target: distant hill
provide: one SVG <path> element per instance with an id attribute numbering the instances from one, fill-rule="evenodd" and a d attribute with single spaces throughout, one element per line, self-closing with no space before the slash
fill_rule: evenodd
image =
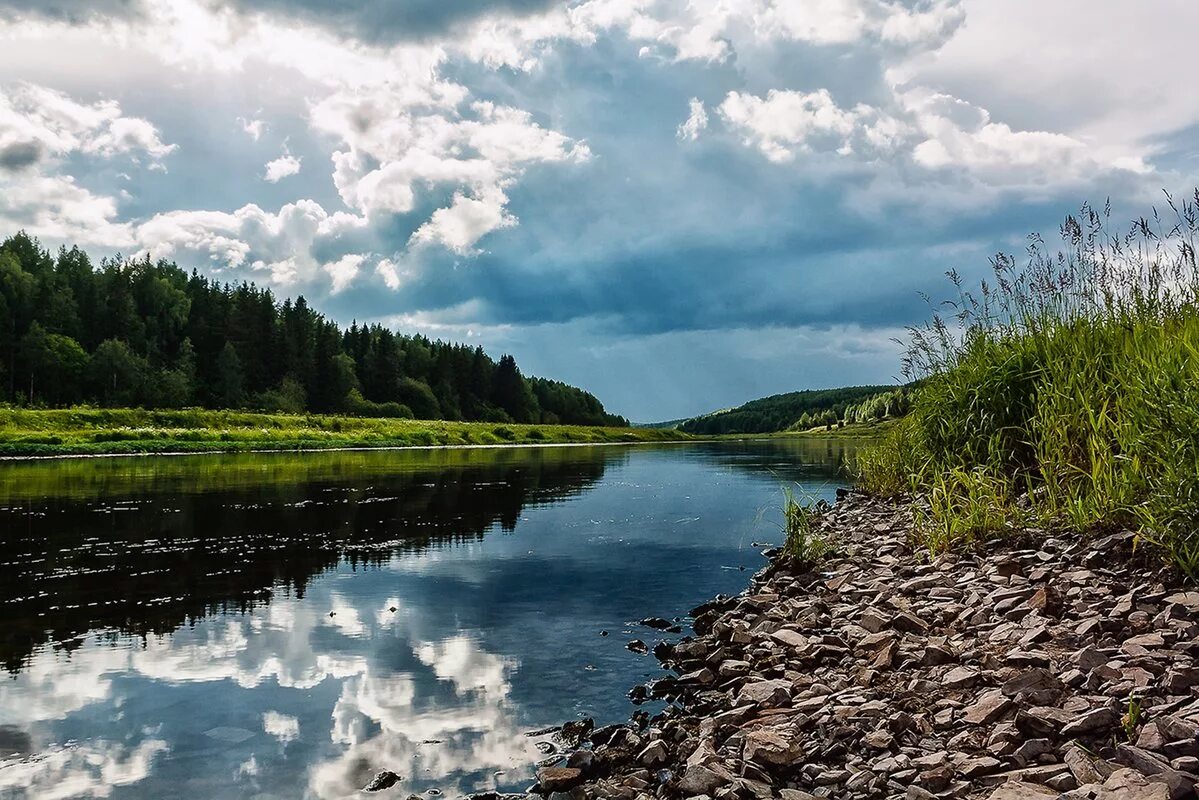
<path id="1" fill-rule="evenodd" d="M 834 425 L 840 422 L 863 422 L 906 414 L 911 390 L 905 386 L 871 385 L 791 392 L 754 400 L 734 408 L 714 412 L 680 422 L 677 427 L 684 432 L 699 434 L 769 433 L 792 429 L 804 430 L 821 425 Z"/>

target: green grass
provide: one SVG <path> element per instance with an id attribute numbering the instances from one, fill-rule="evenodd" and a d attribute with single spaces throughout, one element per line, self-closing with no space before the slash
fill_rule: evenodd
<path id="1" fill-rule="evenodd" d="M 880 439 L 886 436 L 895 425 L 898 420 L 888 418 L 869 422 L 853 423 L 848 423 L 839 427 L 835 426 L 829 430 L 826 425 L 816 426 L 807 430 L 792 432 L 788 435 L 796 435 L 820 438 L 840 438 L 865 440 Z"/>
<path id="2" fill-rule="evenodd" d="M 785 536 L 784 553 L 802 568 L 813 569 L 819 566 L 835 548 L 833 543 L 816 529 L 815 522 L 819 515 L 818 505 L 810 500 L 801 502 L 790 487 L 785 487 L 784 492 L 784 532 Z"/>
<path id="3" fill-rule="evenodd" d="M 275 450 L 304 450 L 358 447 L 400 447 L 523 444 L 653 442 L 692 438 L 674 431 L 610 427 L 473 423 L 296 414 L 270 414 L 192 409 L 169 411 L 130 409 L 78 408 L 39 410 L 0 407 L 0 456 L 18 457 L 87 454 L 122 454 L 175 452 Z"/>
<path id="4" fill-rule="evenodd" d="M 1139 219 L 1126 234 L 1110 234 L 1108 216 L 1088 209 L 1062 226 L 1063 246 L 1054 252 L 1034 236 L 1026 267 L 1003 255 L 994 259 L 995 281 L 974 292 L 959 290 L 954 316 L 914 329 L 905 365 L 911 376 L 926 378 L 917 392 L 910 415 L 894 427 L 883 442 L 858 458 L 862 487 L 883 494 L 911 494 L 917 511 L 916 537 L 933 552 L 976 543 L 1028 523 L 1081 533 L 1125 527 L 1138 531 L 1138 543 L 1161 554 L 1191 580 L 1199 580 L 1199 280 L 1194 247 L 1199 225 L 1199 192 L 1194 201 L 1177 205 L 1171 200 L 1169 221 Z"/>

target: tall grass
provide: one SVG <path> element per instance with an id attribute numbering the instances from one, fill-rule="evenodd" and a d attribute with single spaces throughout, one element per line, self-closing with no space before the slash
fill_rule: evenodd
<path id="1" fill-rule="evenodd" d="M 835 549 L 834 544 L 817 530 L 816 523 L 822 507 L 820 503 L 811 500 L 801 501 L 790 487 L 784 487 L 784 524 L 785 542 L 783 548 L 784 553 L 798 565 L 808 568 L 815 568 Z"/>
<path id="2" fill-rule="evenodd" d="M 994 279 L 969 292 L 951 271 L 958 296 L 921 327 L 912 328 L 904 368 L 909 378 L 924 378 L 909 415 L 882 444 L 859 459 L 862 486 L 883 494 L 913 493 L 918 510 L 917 537 L 934 552 L 1001 533 L 1013 523 L 1028 521 L 1083 532 L 1119 526 L 1132 527 L 1193 580 L 1199 580 L 1199 275 L 1194 243 L 1199 227 L 1199 191 L 1182 203 L 1166 195 L 1167 214 L 1140 218 L 1123 230 L 1113 230 L 1110 210 L 1087 207 L 1061 224 L 1061 244 L 1052 248 L 1038 236 L 1030 236 L 1025 263 L 1005 254 L 992 259 Z"/>

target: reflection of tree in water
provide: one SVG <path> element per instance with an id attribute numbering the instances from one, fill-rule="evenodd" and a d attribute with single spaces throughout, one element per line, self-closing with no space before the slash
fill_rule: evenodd
<path id="1" fill-rule="evenodd" d="M 857 452 L 863 447 L 872 443 L 868 440 L 807 435 L 759 439 L 727 440 L 702 445 L 705 460 L 733 467 L 747 472 L 764 474 L 783 481 L 801 481 L 837 478 L 842 478 L 851 473 Z"/>
<path id="2" fill-rule="evenodd" d="M 89 492 L 62 491 L 60 495 L 0 508 L 3 549 L 0 553 L 0 606 L 6 619 L 0 634 L 0 660 L 10 672 L 18 672 L 37 648 L 49 642 L 68 651 L 80 646 L 90 631 L 105 630 L 121 634 L 167 633 L 214 610 L 243 612 L 269 600 L 272 586 L 302 597 L 310 579 L 345 559 L 356 567 L 382 564 L 394 553 L 481 539 L 495 524 L 511 532 L 525 507 L 568 499 L 599 481 L 610 459 L 626 457 L 623 450 L 608 447 L 568 457 L 505 457 L 423 465 L 390 474 L 377 468 L 360 472 L 325 471 L 283 483 L 260 483 L 209 491 L 201 486 L 165 493 L 154 487 L 131 485 L 101 500 Z"/>

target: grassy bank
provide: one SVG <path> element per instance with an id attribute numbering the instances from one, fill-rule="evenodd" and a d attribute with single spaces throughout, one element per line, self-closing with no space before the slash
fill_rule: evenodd
<path id="1" fill-rule="evenodd" d="M 952 319 L 934 318 L 927 326 L 913 330 L 906 365 L 912 377 L 925 377 L 909 416 L 859 461 L 863 487 L 886 494 L 912 493 L 916 501 L 918 538 L 933 552 L 966 545 L 1028 525 L 1078 532 L 1130 528 L 1138 532 L 1140 543 L 1161 553 L 1192 580 L 1199 579 L 1199 283 L 1194 247 L 1199 217 L 1199 193 L 1193 203 L 1169 204 L 1169 220 L 1140 220 L 1126 232 L 1112 233 L 1107 216 L 1087 209 L 1062 225 L 1062 246 L 1055 251 L 1034 237 L 1027 266 L 1003 256 L 994 259 L 995 280 L 972 293 L 959 288 Z"/>
<path id="2" fill-rule="evenodd" d="M 172 452 L 325 449 L 334 448 L 522 444 L 640 442 L 666 441 L 690 438 L 675 431 L 610 427 L 473 423 L 197 410 L 162 411 L 82 408 L 35 410 L 4 408 L 0 410 L 0 456 L 38 456 Z"/>

